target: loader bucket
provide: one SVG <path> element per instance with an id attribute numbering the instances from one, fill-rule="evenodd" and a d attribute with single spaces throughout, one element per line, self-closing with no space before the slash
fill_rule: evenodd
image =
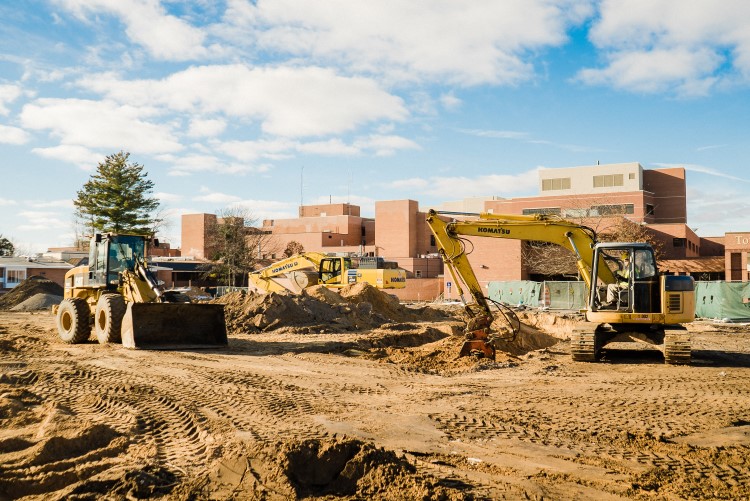
<path id="1" fill-rule="evenodd" d="M 228 345 L 223 304 L 165 303 L 128 303 L 126 312 L 122 322 L 122 345 L 127 348 L 142 349 L 181 349 L 221 347 Z"/>

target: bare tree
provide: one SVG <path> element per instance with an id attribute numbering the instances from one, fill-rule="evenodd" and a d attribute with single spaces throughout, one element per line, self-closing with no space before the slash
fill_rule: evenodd
<path id="1" fill-rule="evenodd" d="M 650 232 L 647 226 L 632 221 L 621 216 L 614 219 L 611 225 L 606 230 L 599 234 L 600 241 L 619 242 L 643 242 L 648 243 L 653 247 L 656 260 L 661 259 L 663 252 L 663 242 L 655 237 L 654 233 Z"/>
<path id="2" fill-rule="evenodd" d="M 255 263 L 261 259 L 264 254 L 276 252 L 278 245 L 270 233 L 254 226 L 258 222 L 248 209 L 239 206 L 235 206 L 224 209 L 219 212 L 216 222 L 209 225 L 207 229 L 206 247 L 208 255 L 212 262 L 208 265 L 206 275 L 212 278 L 216 278 L 219 283 L 229 286 L 244 286 L 247 282 L 247 273 L 252 270 Z"/>
<path id="3" fill-rule="evenodd" d="M 290 257 L 297 254 L 304 252 L 304 248 L 302 244 L 296 241 L 290 241 L 287 246 L 283 253 L 284 257 Z"/>
<path id="4" fill-rule="evenodd" d="M 589 198 L 582 199 L 572 198 L 568 207 L 554 211 L 550 210 L 550 214 L 559 216 L 566 220 L 591 228 L 596 233 L 598 241 L 647 242 L 651 244 L 658 259 L 661 255 L 663 244 L 646 226 L 632 221 L 623 215 L 626 206 L 615 202 L 605 194 L 603 196 L 593 200 Z M 542 242 L 523 242 L 522 247 L 522 261 L 530 274 L 552 277 L 577 277 L 576 257 L 571 251 L 553 244 Z"/>

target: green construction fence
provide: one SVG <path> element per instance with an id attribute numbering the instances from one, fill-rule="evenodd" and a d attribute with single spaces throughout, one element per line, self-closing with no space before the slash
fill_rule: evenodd
<path id="1" fill-rule="evenodd" d="M 737 282 L 715 281 L 711 282 L 699 281 L 696 284 L 696 317 L 734 321 L 750 321 L 750 282 Z"/>
<path id="2" fill-rule="evenodd" d="M 584 281 L 549 281 L 541 282 L 521 280 L 517 281 L 492 281 L 487 285 L 490 299 L 513 306 L 524 305 L 532 307 L 547 307 L 553 310 L 580 310 L 586 308 L 587 298 L 587 291 Z M 695 282 L 696 317 L 701 318 L 725 320 L 734 322 L 750 321 L 750 282 L 699 281 Z"/>

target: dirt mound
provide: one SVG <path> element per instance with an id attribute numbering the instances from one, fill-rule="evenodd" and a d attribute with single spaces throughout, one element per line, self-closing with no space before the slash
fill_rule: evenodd
<path id="1" fill-rule="evenodd" d="M 412 321 L 416 320 L 416 315 L 400 305 L 399 299 L 392 295 L 382 291 L 365 282 L 345 286 L 340 292 L 341 296 L 351 303 L 359 305 L 365 303 L 371 305 L 372 312 L 382 316 L 392 321 Z"/>
<path id="2" fill-rule="evenodd" d="M 62 301 L 63 297 L 59 295 L 39 293 L 10 308 L 11 311 L 36 311 L 48 309 L 52 306 L 58 304 Z"/>
<path id="3" fill-rule="evenodd" d="M 239 291 L 228 294 L 213 301 L 224 305 L 227 327 L 230 334 L 262 332 L 283 329 L 301 333 L 310 332 L 330 332 L 353 331 L 375 328 L 388 323 L 399 322 L 414 322 L 445 318 L 445 313 L 427 308 L 412 309 L 401 306 L 397 298 L 365 283 L 347 287 L 341 290 L 341 294 L 321 286 L 315 286 L 298 295 L 290 293 L 263 293 Z"/>
<path id="4" fill-rule="evenodd" d="M 191 486 L 185 486 L 172 494 L 185 499 L 224 499 L 231 495 L 235 499 L 301 499 L 305 498 L 344 499 L 379 499 L 390 500 L 413 499 L 435 499 L 454 500 L 467 499 L 467 495 L 454 488 L 443 486 L 438 479 L 418 473 L 414 465 L 394 452 L 357 440 L 335 439 L 313 439 L 283 443 L 250 451 L 245 455 L 219 461 L 208 475 Z"/>
<path id="5" fill-rule="evenodd" d="M 226 295 L 214 301 L 225 305 L 225 317 L 229 334 L 260 332 L 282 329 L 294 329 L 298 332 L 327 332 L 356 330 L 362 328 L 370 328 L 373 324 L 367 315 L 363 315 L 346 302 L 330 304 L 307 294 L 299 295 L 292 295 L 285 293 L 275 293 L 261 294 L 253 292 L 238 291 Z"/>
<path id="6" fill-rule="evenodd" d="M 498 339 L 493 342 L 496 352 L 495 360 L 470 356 L 458 357 L 465 340 L 464 336 L 455 335 L 417 346 L 400 346 L 393 344 L 379 350 L 371 350 L 369 358 L 373 358 L 383 362 L 399 364 L 420 372 L 447 375 L 504 367 L 514 363 L 521 357 L 531 352 L 548 348 L 558 343 L 559 339 L 527 324 L 522 323 L 520 332 L 515 338 L 506 340 Z M 453 328 L 454 332 L 463 330 L 456 325 L 445 322 L 445 325 Z M 439 325 L 437 322 L 429 325 Z"/>
<path id="7" fill-rule="evenodd" d="M 58 284 L 41 276 L 32 276 L 23 281 L 9 292 L 0 297 L 0 309 L 9 309 L 14 307 L 38 294 L 48 294 L 58 296 L 63 296 L 63 288 Z"/>

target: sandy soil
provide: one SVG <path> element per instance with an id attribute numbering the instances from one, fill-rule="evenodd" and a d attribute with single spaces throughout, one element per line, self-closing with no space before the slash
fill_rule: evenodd
<path id="1" fill-rule="evenodd" d="M 747 326 L 693 324 L 693 366 L 665 366 L 659 352 L 608 352 L 603 363 L 572 363 L 564 338 L 571 321 L 550 316 L 526 315 L 523 342 L 510 343 L 495 361 L 454 358 L 462 340 L 450 334 L 460 328 L 456 319 L 381 324 L 361 333 L 330 328 L 248 333 L 232 332 L 227 349 L 194 351 L 134 351 L 111 345 L 59 343 L 50 313 L 0 312 L 0 499 L 339 499 L 750 499 L 750 330 Z"/>

